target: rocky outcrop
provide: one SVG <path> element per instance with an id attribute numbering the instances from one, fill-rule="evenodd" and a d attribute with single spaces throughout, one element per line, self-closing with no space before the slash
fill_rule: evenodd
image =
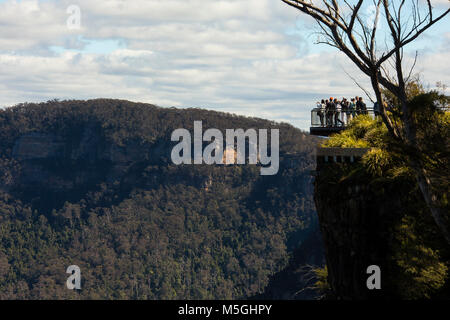
<path id="1" fill-rule="evenodd" d="M 314 196 L 324 243 L 328 272 L 328 281 L 331 288 L 330 297 L 336 299 L 387 299 L 392 298 L 392 268 L 389 262 L 394 233 L 392 229 L 402 209 L 401 198 L 392 198 L 392 194 L 399 194 L 398 190 L 394 191 L 395 186 L 387 186 L 380 190 L 380 185 L 362 177 L 348 178 L 348 174 L 356 164 L 346 164 L 330 163 L 318 165 Z M 381 270 L 381 290 L 369 290 L 366 283 L 369 276 L 366 269 L 372 265 L 378 265 Z"/>
<path id="2" fill-rule="evenodd" d="M 33 198 L 39 198 L 41 203 L 47 206 L 56 206 L 59 198 L 73 201 L 78 200 L 89 191 L 96 189 L 101 182 L 114 183 L 119 182 L 121 188 L 125 188 L 131 182 L 139 181 L 136 177 L 135 168 L 141 163 L 165 163 L 170 155 L 170 145 L 159 143 L 154 145 L 148 144 L 143 145 L 141 141 L 128 141 L 120 145 L 103 137 L 100 128 L 95 124 L 87 123 L 79 129 L 79 134 L 66 136 L 40 132 L 27 133 L 17 138 L 11 152 L 11 159 L 17 162 L 17 169 L 12 177 L 8 177 L 8 183 L 1 184 L 0 189 L 14 194 L 20 190 L 21 196 L 33 203 Z M 39 209 L 43 210 L 47 209 L 36 205 Z"/>
<path id="3" fill-rule="evenodd" d="M 21 136 L 16 142 L 13 149 L 13 157 L 19 160 L 39 159 L 63 157 L 66 145 L 64 141 L 59 137 L 51 134 L 35 133 L 32 133 Z"/>
<path id="4" fill-rule="evenodd" d="M 86 126 L 82 132 L 81 139 L 62 137 L 51 134 L 39 133 L 35 133 L 25 134 L 16 140 L 12 153 L 13 158 L 23 161 L 37 159 L 59 159 L 67 161 L 81 161 L 93 163 L 99 161 L 105 161 L 123 164 L 146 160 L 150 157 L 150 145 L 144 146 L 137 142 L 132 141 L 122 146 L 104 140 L 97 131 L 90 126 Z M 161 149 L 160 145 L 157 149 Z"/>

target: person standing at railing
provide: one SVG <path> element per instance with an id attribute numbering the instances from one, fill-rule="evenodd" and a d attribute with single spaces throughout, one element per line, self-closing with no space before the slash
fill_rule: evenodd
<path id="1" fill-rule="evenodd" d="M 356 115 L 358 115 L 362 114 L 362 105 L 360 101 L 360 98 L 357 96 L 356 98 L 355 96 L 356 102 L 355 101 L 356 107 Z"/>
<path id="2" fill-rule="evenodd" d="M 379 115 L 380 115 L 380 110 L 379 106 L 378 101 L 375 101 L 373 108 L 373 110 L 375 117 Z"/>
<path id="3" fill-rule="evenodd" d="M 341 112 L 341 119 L 343 123 L 348 124 L 348 108 L 349 104 L 347 99 L 345 98 L 343 98 L 341 104 L 342 109 Z"/>
<path id="4" fill-rule="evenodd" d="M 359 97 L 359 99 L 356 105 L 357 105 L 357 110 L 360 110 L 360 114 L 367 114 L 367 108 L 365 103 L 364 102 L 362 97 Z"/>
<path id="5" fill-rule="evenodd" d="M 347 124 L 354 118 L 356 114 L 355 113 L 356 106 L 355 103 L 355 98 L 351 98 L 351 100 L 348 106 L 347 117 Z"/>
<path id="6" fill-rule="evenodd" d="M 324 102 L 323 98 L 321 102 L 317 102 L 316 109 L 317 107 L 317 115 L 319 116 L 321 127 L 324 127 L 324 122 L 325 104 L 325 100 Z"/>
<path id="7" fill-rule="evenodd" d="M 340 101 L 336 101 L 336 98 L 335 101 L 335 110 L 334 123 L 337 128 L 338 125 L 338 121 L 342 127 L 343 125 L 343 123 L 341 119 L 340 120 L 341 112 L 342 108 L 341 103 Z"/>
<path id="8" fill-rule="evenodd" d="M 326 112 L 327 122 L 327 126 L 332 127 L 333 125 L 333 117 L 335 110 L 335 105 L 333 101 L 333 97 L 330 97 L 330 99 L 326 104 Z"/>

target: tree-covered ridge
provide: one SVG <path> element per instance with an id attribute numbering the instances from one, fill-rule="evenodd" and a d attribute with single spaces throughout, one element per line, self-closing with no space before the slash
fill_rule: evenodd
<path id="1" fill-rule="evenodd" d="M 99 99 L 86 101 L 55 101 L 39 104 L 23 104 L 0 111 L 0 299 L 81 298 L 108 299 L 170 299 L 241 298 L 262 292 L 270 276 L 285 266 L 293 249 L 303 242 L 315 219 L 309 167 L 313 164 L 312 151 L 317 139 L 309 136 L 290 125 L 198 109 L 165 109 L 150 105 L 124 101 Z M 250 165 L 226 166 L 190 165 L 174 166 L 170 161 L 170 133 L 179 127 L 192 130 L 194 120 L 202 120 L 205 128 L 280 128 L 281 171 L 275 176 L 260 177 L 258 167 Z M 82 273 L 82 290 L 76 292 L 65 289 L 66 269 L 71 264 L 79 265 Z M 283 156 L 286 152 L 297 153 L 294 164 Z"/>
<path id="2" fill-rule="evenodd" d="M 298 152 L 314 145 L 310 143 L 303 143 L 305 133 L 286 123 L 279 123 L 258 118 L 240 116 L 233 114 L 194 108 L 187 109 L 163 108 L 148 104 L 131 102 L 123 100 L 97 99 L 84 101 L 75 100 L 63 101 L 53 101 L 38 104 L 28 103 L 20 104 L 0 111 L 0 140 L 2 153 L 6 153 L 11 148 L 18 137 L 24 133 L 35 132 L 45 133 L 56 132 L 61 136 L 76 135 L 82 126 L 88 123 L 92 125 L 98 125 L 103 135 L 108 139 L 119 145 L 131 140 L 136 139 L 143 143 L 151 143 L 161 138 L 170 140 L 170 135 L 175 128 L 183 128 L 193 131 L 194 120 L 202 120 L 205 128 L 231 129 L 238 128 L 246 129 L 251 128 L 280 128 L 282 132 L 280 140 L 280 151 Z"/>

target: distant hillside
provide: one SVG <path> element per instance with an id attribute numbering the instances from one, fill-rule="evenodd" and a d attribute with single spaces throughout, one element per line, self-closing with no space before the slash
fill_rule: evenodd
<path id="1" fill-rule="evenodd" d="M 0 111 L 0 298 L 47 299 L 91 298 L 102 299 L 227 299 L 252 296 L 263 292 L 271 276 L 287 266 L 290 254 L 317 230 L 310 172 L 313 164 L 312 151 L 318 140 L 287 124 L 198 109 L 160 108 L 152 105 L 118 100 L 97 99 L 86 101 L 54 101 L 38 104 L 22 104 Z M 280 170 L 276 176 L 261 176 L 256 165 L 173 165 L 170 159 L 170 151 L 175 143 L 170 141 L 171 132 L 179 127 L 193 131 L 194 120 L 202 120 L 204 128 L 280 129 Z M 71 264 L 79 265 L 82 273 L 82 289 L 77 292 L 66 289 L 66 268 Z M 308 248 L 321 255 L 320 243 L 317 248 Z"/>

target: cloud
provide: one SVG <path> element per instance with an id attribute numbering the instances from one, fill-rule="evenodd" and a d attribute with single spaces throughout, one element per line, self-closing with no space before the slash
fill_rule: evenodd
<path id="1" fill-rule="evenodd" d="M 188 0 L 136 0 L 132 1 L 110 0 L 97 1 L 79 0 L 76 4 L 81 8 L 81 29 L 69 30 L 66 26 L 67 15 L 66 10 L 72 1 L 8 0 L 0 3 L 0 69 L 0 105 L 4 106 L 26 101 L 41 101 L 55 98 L 82 99 L 102 97 L 119 98 L 152 103 L 163 106 L 200 107 L 289 122 L 304 129 L 309 125 L 309 108 L 318 99 L 328 96 L 363 95 L 344 71 L 350 73 L 369 89 L 369 83 L 342 54 L 323 48 L 312 48 L 310 21 L 280 1 L 266 0 L 230 0 L 226 1 Z M 425 68 L 426 78 L 447 81 L 448 77 L 436 62 L 445 60 L 445 53 L 423 54 L 420 67 Z"/>

